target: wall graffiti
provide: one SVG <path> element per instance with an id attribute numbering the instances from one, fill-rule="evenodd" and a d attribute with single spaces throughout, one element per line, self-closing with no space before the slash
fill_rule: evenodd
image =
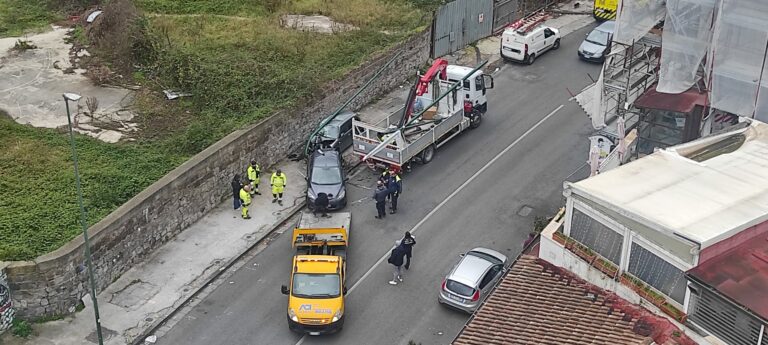
<path id="1" fill-rule="evenodd" d="M 10 295 L 10 291 L 7 283 L 6 276 L 4 271 L 0 270 L 0 333 L 1 333 L 10 327 L 16 311 L 12 308 L 12 304 Z"/>

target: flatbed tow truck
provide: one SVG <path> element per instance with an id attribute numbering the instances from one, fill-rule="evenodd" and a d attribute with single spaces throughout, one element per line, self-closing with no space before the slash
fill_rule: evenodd
<path id="1" fill-rule="evenodd" d="M 317 217 L 310 213 L 302 214 L 292 233 L 292 246 L 295 250 L 292 267 L 290 285 L 281 287 L 281 292 L 288 296 L 287 319 L 290 330 L 311 335 L 317 335 L 335 333 L 342 329 L 344 320 L 346 285 L 346 265 L 351 219 L 351 212 L 328 213 L 329 217 Z"/>

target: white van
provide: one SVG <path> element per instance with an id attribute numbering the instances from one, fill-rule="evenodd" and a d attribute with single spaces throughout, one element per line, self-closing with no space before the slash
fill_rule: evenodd
<path id="1" fill-rule="evenodd" d="M 560 35 L 559 30 L 551 27 L 543 26 L 538 26 L 527 31 L 523 31 L 513 28 L 506 28 L 502 35 L 500 53 L 505 60 L 512 60 L 532 64 L 538 56 L 550 49 L 558 49 L 560 45 Z"/>

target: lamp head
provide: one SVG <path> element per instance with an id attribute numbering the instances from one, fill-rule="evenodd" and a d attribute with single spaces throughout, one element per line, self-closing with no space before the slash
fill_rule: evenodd
<path id="1" fill-rule="evenodd" d="M 82 96 L 78 94 L 72 93 L 64 93 L 63 96 L 66 100 L 73 101 L 75 102 L 82 98 Z"/>

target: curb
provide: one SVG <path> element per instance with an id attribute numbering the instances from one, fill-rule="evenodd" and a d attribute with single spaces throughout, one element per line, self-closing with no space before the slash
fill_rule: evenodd
<path id="1" fill-rule="evenodd" d="M 145 339 L 154 333 L 169 320 L 174 316 L 193 299 L 199 295 L 199 293 L 205 289 L 225 272 L 229 271 L 232 266 L 262 242 L 291 218 L 305 207 L 306 202 L 306 198 L 300 198 L 300 202 L 292 207 L 284 216 L 279 219 L 271 229 L 240 253 L 228 261 L 222 268 L 217 270 L 210 276 L 206 278 L 205 282 L 187 297 L 178 305 L 174 307 L 169 313 L 153 323 L 138 335 L 131 343 L 133 345 L 141 345 L 146 344 Z"/>

